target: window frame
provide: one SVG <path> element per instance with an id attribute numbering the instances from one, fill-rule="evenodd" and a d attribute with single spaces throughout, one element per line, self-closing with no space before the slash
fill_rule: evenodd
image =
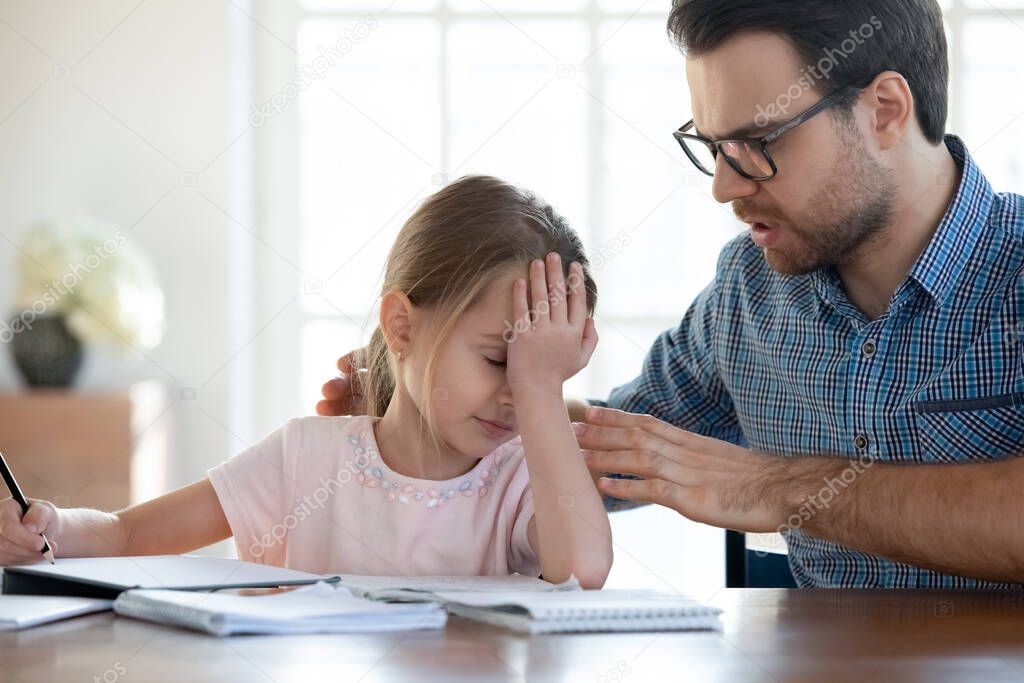
<path id="1" fill-rule="evenodd" d="M 299 249 L 294 226 L 300 225 L 298 178 L 300 130 L 296 121 L 261 133 L 253 142 L 252 183 L 255 233 L 263 242 L 280 246 L 289 257 L 297 261 Z M 302 396 L 296 372 L 280 359 L 293 359 L 301 346 L 302 330 L 311 323 L 336 320 L 340 314 L 357 321 L 366 319 L 366 310 L 350 309 L 331 314 L 309 311 L 294 303 L 282 309 L 252 343 L 255 353 L 253 365 L 261 375 L 257 397 L 247 399 L 252 406 L 250 415 L 237 421 L 249 425 L 274 425 L 300 405 L 310 412 L 317 396 Z M 453 23 L 466 20 L 503 21 L 554 19 L 582 21 L 586 27 L 589 53 L 601 48 L 601 28 L 611 21 L 627 22 L 635 16 L 649 19 L 664 16 L 667 8 L 646 2 L 641 12 L 605 11 L 596 0 L 586 0 L 578 10 L 554 11 L 470 11 L 451 8 L 449 0 L 439 0 L 435 9 L 420 11 L 388 10 L 387 17 L 429 19 L 439 25 L 441 45 L 439 50 L 441 163 L 440 174 L 451 170 L 450 145 L 452 118 L 449 110 L 448 36 Z M 303 20 L 329 18 L 357 22 L 375 10 L 324 10 L 303 8 L 298 1 L 254 0 L 243 4 L 262 20 L 253 29 L 245 49 L 251 50 L 252 102 L 259 102 L 292 77 L 295 64 L 294 56 L 281 48 L 282 39 L 268 30 L 264 23 L 275 27 L 294 44 Z M 962 48 L 964 31 L 971 20 L 986 18 L 1007 19 L 1024 29 L 1024 8 L 973 7 L 965 0 L 942 2 L 949 46 L 950 72 L 950 106 L 947 130 L 957 132 L 966 120 L 969 104 L 963 98 L 966 61 Z M 247 303 L 255 312 L 283 287 L 302 289 L 302 282 L 296 282 L 295 273 L 282 264 L 279 257 L 257 248 L 246 255 L 252 266 L 241 269 L 249 280 L 235 291 L 248 291 L 251 298 Z M 588 99 L 586 122 L 589 140 L 605 140 L 604 81 L 600 60 L 590 58 L 582 65 L 593 97 Z M 611 227 L 604 221 L 601 200 L 606 189 L 598 158 L 587 165 L 587 215 L 580 218 L 594 236 L 608 235 Z M 684 314 L 682 303 L 677 317 L 605 315 L 603 322 L 613 328 L 623 326 L 673 328 Z M 770 536 L 749 542 L 752 548 L 761 544 L 779 549 Z M 602 396 L 612 387 L 593 387 L 592 396 Z M 608 376 L 599 366 L 593 376 Z M 238 385 L 231 390 L 240 394 Z"/>

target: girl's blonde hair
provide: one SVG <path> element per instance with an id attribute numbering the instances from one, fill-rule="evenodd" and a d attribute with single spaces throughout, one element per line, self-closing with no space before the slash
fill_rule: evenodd
<path id="1" fill-rule="evenodd" d="M 421 408 L 428 428 L 434 424 L 431 415 L 433 366 L 438 349 L 461 314 L 475 302 L 489 283 L 509 272 L 525 272 L 530 262 L 552 252 L 559 253 L 567 277 L 570 262 L 579 262 L 583 269 L 588 315 L 594 314 L 597 292 L 580 239 L 561 215 L 535 194 L 490 176 L 464 176 L 428 198 L 404 224 L 388 256 L 381 295 L 396 290 L 404 293 L 415 307 L 430 310 L 442 322 L 428 357 Z M 396 371 L 380 326 L 374 330 L 362 361 L 366 371 L 361 386 L 367 414 L 378 418 L 384 414 L 396 388 Z"/>

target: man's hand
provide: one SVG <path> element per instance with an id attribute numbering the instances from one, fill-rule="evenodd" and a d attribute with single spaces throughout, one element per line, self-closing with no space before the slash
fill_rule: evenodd
<path id="1" fill-rule="evenodd" d="M 734 445 L 688 432 L 646 415 L 629 414 L 616 410 L 593 407 L 587 411 L 587 423 L 577 435 L 580 446 L 584 448 L 588 466 L 595 472 L 637 475 L 641 480 L 599 479 L 599 488 L 604 494 L 618 498 L 664 505 L 695 521 L 719 527 L 758 533 L 777 531 L 799 505 L 807 475 L 816 480 L 818 473 L 808 471 L 823 466 L 807 458 L 784 458 L 760 454 Z M 837 463 L 829 462 L 827 466 L 833 469 Z"/>
<path id="2" fill-rule="evenodd" d="M 577 436 L 593 472 L 631 473 L 645 478 L 637 481 L 600 479 L 599 490 L 614 497 L 665 505 L 696 521 L 746 532 L 769 532 L 798 528 L 814 536 L 870 554 L 948 574 L 1012 583 L 1024 583 L 1024 556 L 1019 540 L 1024 521 L 1019 500 L 1024 480 L 1024 455 L 999 461 L 966 464 L 910 465 L 821 456 L 783 457 L 761 454 L 681 430 L 650 417 L 594 407 L 589 408 L 583 434 Z M 941 524 L 936 522 L 936 510 L 945 512 Z"/>
<path id="3" fill-rule="evenodd" d="M 322 387 L 323 400 L 319 401 L 316 406 L 316 413 L 323 416 L 360 415 L 365 413 L 364 397 L 359 390 L 361 383 L 357 375 L 366 371 L 356 367 L 355 360 L 363 351 L 362 349 L 348 352 L 338 360 L 337 364 L 340 374 L 336 377 L 326 382 Z"/>

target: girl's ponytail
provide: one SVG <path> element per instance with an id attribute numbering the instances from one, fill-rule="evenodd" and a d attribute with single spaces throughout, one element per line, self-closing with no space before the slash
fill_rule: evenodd
<path id="1" fill-rule="evenodd" d="M 364 360 L 366 372 L 363 381 L 362 393 L 366 401 L 365 409 L 368 415 L 374 417 L 379 417 L 383 416 L 389 404 L 395 389 L 395 378 L 391 365 L 388 348 L 381 329 L 378 325 L 372 334 L 365 352 Z"/>

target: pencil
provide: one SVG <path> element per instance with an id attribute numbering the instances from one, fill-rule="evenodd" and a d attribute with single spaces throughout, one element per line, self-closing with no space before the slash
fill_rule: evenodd
<path id="1" fill-rule="evenodd" d="M 2 452 L 0 452 L 0 473 L 13 498 L 17 501 L 22 510 L 22 515 L 26 514 L 29 508 L 29 504 L 22 492 L 3 456 Z M 53 554 L 47 539 L 44 534 L 39 534 L 42 536 L 44 543 L 41 553 L 51 564 L 55 563 Z"/>

